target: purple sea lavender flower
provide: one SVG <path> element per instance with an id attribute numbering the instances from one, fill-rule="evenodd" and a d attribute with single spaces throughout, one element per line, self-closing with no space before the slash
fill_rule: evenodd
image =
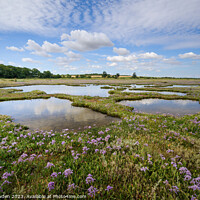
<path id="1" fill-rule="evenodd" d="M 191 200 L 198 200 L 196 194 L 194 194 L 195 196 L 192 195 Z"/>
<path id="2" fill-rule="evenodd" d="M 61 141 L 63 142 L 60 144 L 64 145 L 65 143 L 65 141 Z"/>
<path id="3" fill-rule="evenodd" d="M 173 166 L 174 167 L 177 169 L 177 164 L 175 162 L 171 162 L 171 163 Z"/>
<path id="4" fill-rule="evenodd" d="M 148 171 L 148 168 L 147 167 L 143 167 L 139 170 L 146 172 L 147 169 Z"/>
<path id="5" fill-rule="evenodd" d="M 133 144 L 135 145 L 139 145 L 139 142 L 137 141 Z"/>
<path id="6" fill-rule="evenodd" d="M 54 171 L 51 175 L 51 177 L 56 178 L 58 174 L 55 172 Z"/>
<path id="7" fill-rule="evenodd" d="M 191 172 L 185 167 L 181 167 L 180 169 L 179 167 L 180 174 L 185 174 L 191 176 Z"/>
<path id="8" fill-rule="evenodd" d="M 165 158 L 161 153 L 160 155 L 161 159 L 164 160 L 165 160 Z"/>
<path id="9" fill-rule="evenodd" d="M 194 185 L 192 186 L 187 187 L 190 189 L 193 189 L 193 191 L 198 190 L 199 192 L 200 188 L 198 185 Z"/>
<path id="10" fill-rule="evenodd" d="M 67 191 L 68 190 L 72 190 L 76 188 L 77 186 L 73 183 L 74 184 L 69 184 L 68 187 Z"/>
<path id="11" fill-rule="evenodd" d="M 6 172 L 2 175 L 2 179 L 6 179 L 10 176 L 11 176 L 13 175 L 7 172 Z"/>
<path id="12" fill-rule="evenodd" d="M 46 167 L 44 168 L 49 168 L 54 167 L 56 166 L 52 163 L 48 162 Z"/>
<path id="13" fill-rule="evenodd" d="M 49 191 L 53 190 L 55 185 L 55 183 L 53 182 L 49 182 L 48 187 Z"/>
<path id="14" fill-rule="evenodd" d="M 25 161 L 21 158 L 19 158 L 18 161 L 18 163 Z"/>
<path id="15" fill-rule="evenodd" d="M 1 187 L 2 186 L 5 184 L 10 184 L 12 183 L 6 180 L 2 183 Z"/>
<path id="16" fill-rule="evenodd" d="M 108 142 L 108 141 L 111 136 L 109 135 L 108 134 L 105 138 L 105 141 Z"/>
<path id="17" fill-rule="evenodd" d="M 99 150 L 100 149 L 95 149 L 95 153 L 97 153 Z"/>
<path id="18" fill-rule="evenodd" d="M 53 139 L 51 143 L 53 144 L 51 145 L 55 144 L 56 141 L 54 140 Z"/>
<path id="19" fill-rule="evenodd" d="M 182 165 L 182 162 L 178 162 L 179 165 Z"/>
<path id="20" fill-rule="evenodd" d="M 86 179 L 86 184 L 88 184 L 92 182 L 94 182 L 95 179 L 93 179 L 91 174 L 88 174 L 88 177 Z"/>
<path id="21" fill-rule="evenodd" d="M 72 171 L 69 167 L 69 169 L 66 169 L 63 173 L 63 174 L 65 177 L 66 178 L 73 173 L 73 169 Z"/>
<path id="22" fill-rule="evenodd" d="M 103 131 L 99 131 L 98 134 L 101 135 L 99 134 L 104 134 L 104 132 Z"/>
<path id="23" fill-rule="evenodd" d="M 166 180 L 162 182 L 165 184 L 168 185 L 170 183 Z"/>
<path id="24" fill-rule="evenodd" d="M 179 193 L 179 188 L 176 186 L 171 186 L 173 187 L 170 189 L 168 190 L 177 194 L 178 191 Z"/>
<path id="25" fill-rule="evenodd" d="M 88 151 L 90 149 L 86 146 L 84 146 L 82 150 L 84 151 Z"/>
<path id="26" fill-rule="evenodd" d="M 108 185 L 106 189 L 105 190 L 105 191 L 109 191 L 109 190 L 113 189 L 113 187 Z"/>
<path id="27" fill-rule="evenodd" d="M 187 175 L 185 175 L 184 180 L 185 181 L 191 180 L 191 176 Z"/>
<path id="28" fill-rule="evenodd" d="M 24 158 L 28 156 L 26 153 L 24 153 L 19 157 Z"/>
<path id="29" fill-rule="evenodd" d="M 100 150 L 100 153 L 104 155 L 106 152 L 105 150 Z"/>
<path id="30" fill-rule="evenodd" d="M 98 192 L 97 188 L 94 188 L 92 185 L 88 190 L 88 194 L 90 197 L 94 197 L 96 192 Z"/>
<path id="31" fill-rule="evenodd" d="M 168 153 L 173 152 L 173 150 L 168 149 L 166 152 Z"/>

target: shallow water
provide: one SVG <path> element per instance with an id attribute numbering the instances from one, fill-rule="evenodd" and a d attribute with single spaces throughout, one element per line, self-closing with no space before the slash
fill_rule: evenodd
<path id="1" fill-rule="evenodd" d="M 20 100 L 18 101 L 10 101 L 0 102 L 0 114 L 9 115 L 14 118 L 14 122 L 22 124 L 27 126 L 31 129 L 36 129 L 60 131 L 63 129 L 76 129 L 74 130 L 82 129 L 86 126 L 92 126 L 96 123 L 96 126 L 101 126 L 109 124 L 113 121 L 118 120 L 118 118 L 111 117 L 101 113 L 93 111 L 87 108 L 76 107 L 72 106 L 69 100 L 58 99 L 53 97 L 49 99 Z"/>
<path id="2" fill-rule="evenodd" d="M 200 86 L 200 85 L 175 85 L 171 86 L 167 86 L 162 88 L 168 88 L 181 87 L 196 87 Z"/>
<path id="3" fill-rule="evenodd" d="M 174 92 L 170 92 L 162 91 L 164 92 L 160 91 L 151 91 L 137 90 L 131 90 L 127 89 L 125 90 L 124 91 L 124 92 L 128 92 L 139 93 L 143 92 L 144 93 L 149 93 L 150 92 L 163 94 L 170 95 L 177 95 L 182 96 L 186 95 L 186 93 Z"/>
<path id="4" fill-rule="evenodd" d="M 130 101 L 122 101 L 118 103 L 127 106 L 134 107 L 134 110 L 137 111 L 148 113 L 154 113 L 154 114 L 158 112 L 161 113 L 168 113 L 172 114 L 177 115 L 194 114 L 200 112 L 200 106 L 199 102 L 195 101 L 187 100 L 172 100 L 154 99 L 142 99 L 144 100 Z"/>
<path id="5" fill-rule="evenodd" d="M 107 97 L 109 96 L 108 89 L 101 89 L 102 86 L 106 86 L 104 85 L 96 85 L 88 84 L 90 85 L 86 85 L 86 87 L 82 86 L 76 86 L 58 85 L 33 85 L 27 86 L 11 87 L 7 87 L 2 89 L 22 89 L 24 93 L 25 92 L 29 92 L 35 90 L 40 90 L 45 92 L 48 94 L 53 94 L 60 93 L 72 95 L 79 95 L 84 96 L 82 95 L 94 96 Z"/>

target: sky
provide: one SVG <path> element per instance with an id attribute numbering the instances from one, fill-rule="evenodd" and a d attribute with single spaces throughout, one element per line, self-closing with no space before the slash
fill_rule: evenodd
<path id="1" fill-rule="evenodd" d="M 70 74 L 101 73 L 104 71 L 111 74 L 121 74 L 132 75 L 134 71 L 139 76 L 174 77 L 189 77 L 200 78 L 200 0 L 90 0 L 0 0 L 0 64 L 31 68 L 36 68 L 42 71 L 50 70 L 53 74 Z"/>

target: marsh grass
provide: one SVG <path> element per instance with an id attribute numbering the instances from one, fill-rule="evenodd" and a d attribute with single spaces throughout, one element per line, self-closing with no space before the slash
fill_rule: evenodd
<path id="1" fill-rule="evenodd" d="M 200 194 L 199 190 L 200 186 L 199 180 L 200 170 L 200 115 L 187 115 L 180 117 L 163 114 L 162 115 L 154 114 L 134 113 L 130 107 L 117 104 L 119 100 L 148 98 L 187 99 L 198 100 L 198 98 L 190 95 L 180 97 L 176 95 L 166 95 L 151 93 L 130 94 L 115 90 L 112 90 L 112 95 L 106 98 L 85 96 L 76 96 L 61 94 L 48 95 L 40 91 L 36 91 L 28 93 L 14 93 L 10 90 L 0 90 L 0 98 L 16 99 L 17 98 L 47 98 L 51 96 L 64 99 L 68 99 L 72 101 L 74 106 L 88 107 L 93 110 L 121 118 L 121 120 L 107 126 L 97 127 L 88 126 L 83 130 L 77 132 L 65 130 L 61 132 L 45 131 L 31 131 L 19 124 L 13 123 L 10 117 L 0 115 L 0 195 L 5 194 L 31 195 L 40 194 L 46 195 L 51 194 L 65 195 L 70 194 L 78 195 L 85 194 L 87 198 L 100 199 L 182 199 L 200 198 Z"/>

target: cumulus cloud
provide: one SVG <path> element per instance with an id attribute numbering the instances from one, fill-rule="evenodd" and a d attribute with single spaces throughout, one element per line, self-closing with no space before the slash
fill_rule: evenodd
<path id="1" fill-rule="evenodd" d="M 41 48 L 45 51 L 51 53 L 63 53 L 67 51 L 67 48 L 66 47 L 62 47 L 58 45 L 55 43 L 53 43 L 53 44 L 47 41 L 44 41 L 44 42 Z"/>
<path id="2" fill-rule="evenodd" d="M 192 52 L 190 52 L 183 54 L 179 54 L 179 58 L 183 59 L 187 58 L 194 59 L 200 59 L 200 55 L 196 54 Z"/>
<path id="3" fill-rule="evenodd" d="M 130 55 L 128 56 L 111 56 L 113 57 L 108 56 L 107 59 L 108 61 L 115 62 L 125 62 L 134 61 L 138 58 L 134 55 Z"/>
<path id="4" fill-rule="evenodd" d="M 121 56 L 126 55 L 130 54 L 130 51 L 125 48 L 118 48 L 114 47 L 113 50 L 113 51 L 119 55 L 123 55 Z"/>
<path id="5" fill-rule="evenodd" d="M 14 46 L 9 46 L 11 47 L 6 47 L 6 49 L 13 51 L 23 52 L 25 50 L 22 48 L 18 48 Z"/>
<path id="6" fill-rule="evenodd" d="M 32 54 L 34 54 L 39 56 L 48 57 L 52 57 L 50 56 L 52 55 L 48 54 L 47 53 L 39 44 L 32 40 L 28 40 L 27 45 L 25 48 L 28 50 L 33 51 Z"/>
<path id="7" fill-rule="evenodd" d="M 83 57 L 79 54 L 75 53 L 71 51 L 67 52 L 64 54 L 67 55 L 73 62 L 73 60 L 76 61 L 81 59 Z"/>
<path id="8" fill-rule="evenodd" d="M 149 52 L 151 53 L 147 52 L 147 53 L 139 54 L 139 56 L 137 57 L 144 59 L 160 59 L 164 57 L 153 52 Z"/>
<path id="9" fill-rule="evenodd" d="M 51 55 L 47 53 L 63 53 L 67 51 L 67 48 L 66 47 L 62 47 L 58 45 L 55 43 L 53 43 L 53 44 L 47 41 L 44 41 L 42 46 L 39 45 L 39 44 L 32 40 L 28 40 L 27 45 L 25 48 L 28 50 L 32 51 L 32 53 L 30 54 L 32 54 L 45 57 L 51 57 Z"/>
<path id="10" fill-rule="evenodd" d="M 41 63 L 39 61 L 35 60 L 34 60 L 31 58 L 22 58 L 22 61 L 24 62 L 37 63 Z"/>
<path id="11" fill-rule="evenodd" d="M 83 52 L 86 51 L 90 51 L 98 49 L 102 47 L 108 47 L 113 46 L 113 44 L 107 36 L 103 33 L 98 33 L 94 32 L 90 33 L 84 30 L 74 30 L 76 31 L 71 31 L 70 35 L 65 34 L 61 36 L 61 39 L 65 41 L 61 42 L 63 45 L 71 49 Z"/>

